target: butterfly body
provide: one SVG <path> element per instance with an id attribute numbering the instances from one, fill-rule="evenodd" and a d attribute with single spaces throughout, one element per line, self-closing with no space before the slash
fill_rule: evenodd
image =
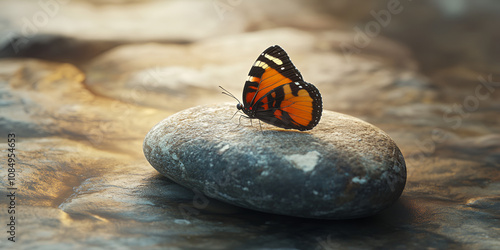
<path id="1" fill-rule="evenodd" d="M 279 45 L 274 45 L 265 50 L 256 60 L 251 69 L 243 91 L 243 104 L 238 104 L 237 109 L 241 110 L 250 118 L 255 118 L 267 123 L 286 129 L 309 130 L 318 124 L 322 113 L 322 100 L 318 89 L 313 85 L 304 81 L 299 71 L 292 63 L 286 52 Z"/>

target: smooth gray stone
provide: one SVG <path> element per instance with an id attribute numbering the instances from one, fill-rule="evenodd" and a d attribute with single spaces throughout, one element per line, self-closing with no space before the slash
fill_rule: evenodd
<path id="1" fill-rule="evenodd" d="M 398 199 L 404 188 L 406 180 L 406 168 L 404 159 L 398 147 L 388 135 L 375 126 L 350 116 L 325 110 L 318 126 L 309 131 L 286 130 L 262 123 L 262 130 L 257 120 L 253 121 L 253 126 L 245 119 L 231 118 L 236 109 L 235 105 L 221 104 L 217 105 L 199 106 L 185 110 L 168 117 L 152 128 L 145 138 L 143 147 L 144 153 L 151 165 L 161 173 L 176 182 L 213 198 L 243 207 L 260 211 L 278 214 L 310 218 L 343 219 L 365 217 L 375 214 L 389 206 Z"/>

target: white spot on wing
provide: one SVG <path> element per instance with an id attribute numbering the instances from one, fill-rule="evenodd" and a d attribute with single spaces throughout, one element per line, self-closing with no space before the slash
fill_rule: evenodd
<path id="1" fill-rule="evenodd" d="M 264 56 L 278 65 L 282 65 L 284 63 L 281 60 L 268 54 L 265 54 Z"/>
<path id="2" fill-rule="evenodd" d="M 268 65 L 265 63 L 261 61 L 259 61 L 257 60 L 254 64 L 253 66 L 260 67 L 265 69 L 268 68 Z"/>

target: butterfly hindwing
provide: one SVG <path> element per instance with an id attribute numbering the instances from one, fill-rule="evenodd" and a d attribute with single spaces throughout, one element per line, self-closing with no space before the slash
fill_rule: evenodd
<path id="1" fill-rule="evenodd" d="M 254 107 L 255 113 L 255 117 L 265 122 L 279 127 L 296 129 L 301 130 L 308 130 L 317 125 L 321 117 L 322 109 L 322 105 L 321 96 L 317 88 L 311 84 L 303 81 L 299 81 L 282 85 L 274 89 L 257 101 Z"/>

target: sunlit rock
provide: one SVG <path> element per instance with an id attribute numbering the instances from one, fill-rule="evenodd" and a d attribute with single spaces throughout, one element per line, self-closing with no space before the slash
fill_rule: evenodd
<path id="1" fill-rule="evenodd" d="M 164 175 L 182 185 L 202 192 L 208 196 L 236 205 L 265 212 L 310 218 L 342 219 L 363 217 L 375 214 L 392 204 L 402 193 L 406 180 L 406 166 L 400 150 L 388 135 L 374 126 L 353 117 L 325 110 L 321 122 L 313 130 L 306 132 L 286 130 L 262 123 L 262 131 L 257 121 L 251 127 L 244 118 L 240 125 L 229 120 L 235 109 L 233 105 L 221 104 L 209 106 L 199 106 L 178 113 L 167 118 L 151 129 L 144 141 L 144 152 L 151 165 Z"/>

